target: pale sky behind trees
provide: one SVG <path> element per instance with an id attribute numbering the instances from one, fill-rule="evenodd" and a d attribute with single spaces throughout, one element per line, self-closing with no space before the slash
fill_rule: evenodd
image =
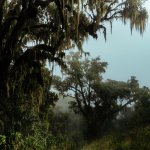
<path id="1" fill-rule="evenodd" d="M 121 21 L 115 21 L 113 22 L 112 33 L 112 35 L 110 31 L 109 24 L 108 22 L 107 33 L 107 39 L 106 43 L 101 32 L 99 36 L 98 40 L 97 40 L 90 38 L 88 40 L 84 45 L 84 50 L 90 52 L 91 57 L 95 57 L 100 56 L 102 60 L 108 62 L 108 66 L 105 74 L 104 75 L 104 79 L 112 79 L 116 80 L 127 81 L 132 76 L 136 76 L 141 86 L 146 86 L 150 87 L 150 18 L 149 19 L 144 33 L 141 37 L 140 33 L 135 30 L 134 29 L 131 36 L 130 28 L 130 24 L 128 22 L 125 26 Z M 146 7 L 148 11 L 150 17 L 150 0 L 148 0 L 145 4 Z"/>

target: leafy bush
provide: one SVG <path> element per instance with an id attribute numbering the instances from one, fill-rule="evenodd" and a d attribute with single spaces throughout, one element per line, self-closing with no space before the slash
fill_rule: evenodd
<path id="1" fill-rule="evenodd" d="M 79 146 L 78 148 L 77 145 L 67 137 L 56 137 L 50 134 L 45 137 L 44 137 L 41 135 L 36 134 L 35 136 L 31 136 L 23 137 L 23 135 L 21 133 L 17 132 L 16 133 L 12 133 L 8 139 L 7 137 L 7 143 L 6 140 L 6 136 L 4 135 L 0 135 L 0 149 L 15 150 L 34 150 L 32 149 L 39 150 L 73 150 L 78 150 Z"/>

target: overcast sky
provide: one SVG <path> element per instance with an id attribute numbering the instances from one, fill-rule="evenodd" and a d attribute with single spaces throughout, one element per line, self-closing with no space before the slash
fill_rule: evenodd
<path id="1" fill-rule="evenodd" d="M 105 79 L 110 78 L 110 79 L 127 81 L 131 76 L 136 76 L 139 81 L 141 86 L 146 86 L 150 87 L 150 18 L 147 24 L 146 30 L 142 37 L 137 31 L 133 31 L 132 35 L 131 36 L 130 28 L 129 24 L 125 25 L 120 22 L 117 21 L 113 23 L 113 30 L 112 35 L 109 31 L 108 27 L 107 39 L 106 43 L 105 41 L 102 34 L 99 35 L 99 39 L 95 40 L 91 38 L 84 44 L 84 49 L 85 51 L 89 51 L 92 57 L 100 56 L 102 60 L 108 62 L 108 67 L 106 72 L 104 76 Z M 148 0 L 145 5 L 148 10 L 150 16 L 150 0 Z"/>

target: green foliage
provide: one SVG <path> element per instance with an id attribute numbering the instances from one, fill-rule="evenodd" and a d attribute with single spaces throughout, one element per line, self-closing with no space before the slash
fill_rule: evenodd
<path id="1" fill-rule="evenodd" d="M 20 132 L 12 133 L 11 134 L 8 140 L 9 140 L 9 143 L 6 143 L 6 136 L 2 135 L 0 137 L 0 147 L 1 149 L 16 150 L 23 150 L 21 149 L 28 150 L 34 150 L 32 149 L 40 150 L 44 150 L 42 149 L 49 150 L 61 150 L 59 149 L 66 150 L 78 150 L 79 146 L 68 136 L 64 135 L 55 136 L 51 134 L 40 134 L 42 133 L 38 131 L 40 130 L 36 130 L 36 133 L 35 131 L 34 135 L 23 136 Z"/>
<path id="2" fill-rule="evenodd" d="M 148 125 L 147 127 L 143 127 L 131 130 L 126 133 L 120 133 L 119 136 L 117 135 L 113 142 L 113 144 L 114 150 L 119 150 L 117 149 L 124 150 L 148 150 L 150 147 L 149 143 L 150 137 L 150 129 Z"/>
<path id="3" fill-rule="evenodd" d="M 66 64 L 67 68 L 63 72 L 63 80 L 59 77 L 55 77 L 53 81 L 54 86 L 62 95 L 74 97 L 75 101 L 70 101 L 70 108 L 74 110 L 74 112 L 82 114 L 87 124 L 87 137 L 96 137 L 96 134 L 100 134 L 106 128 L 106 124 L 111 123 L 115 119 L 118 112 L 131 103 L 136 101 L 137 97 L 137 93 L 139 89 L 138 81 L 133 77 L 129 80 L 127 82 L 110 80 L 103 81 L 102 75 L 105 71 L 107 64 L 106 62 L 102 62 L 99 57 L 90 60 L 86 57 L 84 61 L 80 57 L 80 53 L 72 53 L 71 55 L 67 56 L 67 60 Z"/>
<path id="4" fill-rule="evenodd" d="M 105 136 L 98 140 L 96 140 L 84 146 L 83 149 L 89 150 L 91 149 L 96 150 L 100 149 L 109 150 L 109 149 L 114 150 L 146 150 L 150 149 L 150 143 L 149 145 L 150 137 L 150 129 L 149 114 L 150 108 L 149 110 L 150 105 L 149 100 L 149 89 L 146 87 L 144 87 L 137 90 L 139 91 L 135 94 L 137 99 L 135 105 L 133 105 L 121 111 L 118 117 L 114 122 L 116 126 L 110 133 L 105 134 Z M 119 127 L 118 125 L 119 122 Z"/>
<path id="5" fill-rule="evenodd" d="M 63 68 L 65 67 L 63 60 L 65 53 L 64 51 L 76 46 L 82 51 L 83 42 L 90 36 L 97 39 L 97 31 L 103 31 L 105 40 L 106 38 L 106 29 L 104 23 L 108 21 L 111 23 L 115 19 L 122 19 L 124 22 L 129 19 L 131 23 L 131 29 L 134 27 L 142 33 L 144 31 L 147 18 L 147 13 L 143 7 L 140 0 L 133 1 L 133 0 L 114 1 L 94 0 L 83 0 L 79 1 L 73 0 L 72 1 L 68 0 L 64 1 L 60 0 L 1 0 L 0 3 L 0 99 L 0 126 L 1 142 L 6 146 L 14 145 L 17 147 L 22 146 L 21 142 L 27 142 L 22 145 L 26 145 L 28 149 L 45 149 L 44 142 L 46 137 L 42 135 L 49 133 L 50 126 L 49 119 L 51 115 L 51 110 L 58 98 L 55 93 L 50 92 L 52 76 L 52 72 L 49 72 L 45 67 L 47 60 L 51 63 L 56 62 Z M 106 63 L 97 64 L 99 61 L 99 57 L 93 61 L 92 66 L 87 74 L 87 79 L 95 78 L 98 82 L 102 77 L 97 74 L 105 72 Z M 88 106 L 83 111 L 91 111 Z M 80 64 L 78 64 L 74 69 L 80 68 Z M 110 105 L 117 107 L 114 102 Z M 17 138 L 24 139 L 19 142 Z M 89 65 L 88 60 L 85 65 Z M 82 77 L 82 73 L 77 76 Z M 91 98 L 95 101 L 95 97 Z M 59 89 L 62 89 L 61 84 Z M 11 143 L 10 144 L 8 139 L 10 139 Z M 6 139 L 6 145 L 5 142 L 5 137 Z M 102 89 L 106 87 L 103 86 Z"/>
<path id="6" fill-rule="evenodd" d="M 59 139 L 57 143 L 54 145 L 59 149 L 63 149 L 65 150 L 65 148 L 69 150 L 70 149 L 79 149 L 82 145 L 84 143 L 83 134 L 83 130 L 85 129 L 79 128 L 83 126 L 82 121 L 83 120 L 74 114 L 75 113 L 69 112 L 62 112 L 56 109 L 53 115 L 50 120 L 51 124 L 50 125 L 50 130 L 52 135 L 57 139 Z"/>
<path id="7" fill-rule="evenodd" d="M 7 143 L 6 142 L 6 137 L 4 135 L 0 135 L 0 145 Z"/>
<path id="8" fill-rule="evenodd" d="M 150 90 L 146 87 L 145 87 L 138 93 L 137 97 L 138 95 L 138 100 L 135 104 L 135 109 L 132 120 L 135 122 L 133 122 L 131 121 L 133 125 L 142 126 L 146 126 L 150 124 L 150 117 L 149 119 L 150 113 Z"/>
<path id="9" fill-rule="evenodd" d="M 47 139 L 37 136 L 39 135 L 33 136 L 24 137 L 21 133 L 17 132 L 15 133 L 11 133 L 11 136 L 9 138 L 9 145 L 8 143 L 6 144 L 7 143 L 0 144 L 1 148 L 3 149 L 7 148 L 9 150 L 19 150 L 23 149 L 26 150 L 30 150 L 34 149 L 41 150 L 46 149 L 46 142 L 45 140 Z"/>
<path id="10" fill-rule="evenodd" d="M 82 150 L 97 150 L 101 149 L 106 150 L 146 150 L 150 149 L 150 143 L 149 145 L 150 135 L 150 128 L 148 125 L 147 127 L 135 129 L 131 131 L 129 131 L 125 133 L 124 132 L 120 133 L 116 133 L 109 135 L 105 136 L 99 140 L 94 141 L 91 143 L 84 146 Z"/>
<path id="11" fill-rule="evenodd" d="M 131 132 L 130 130 L 129 137 L 131 140 L 130 144 L 128 146 L 130 150 L 134 149 L 132 150 L 134 150 L 138 149 L 136 150 L 142 150 L 140 149 L 146 150 L 150 149 L 150 143 L 149 145 L 150 135 L 150 126 L 145 126 L 147 127 L 143 127 L 136 129 L 135 129 L 132 131 Z"/>
<path id="12" fill-rule="evenodd" d="M 106 136 L 101 139 L 99 140 L 96 140 L 90 143 L 91 144 L 85 144 L 87 145 L 83 146 L 82 150 L 102 150 L 100 149 L 105 150 L 113 150 L 112 147 L 112 138 L 114 137 L 110 136 Z"/>

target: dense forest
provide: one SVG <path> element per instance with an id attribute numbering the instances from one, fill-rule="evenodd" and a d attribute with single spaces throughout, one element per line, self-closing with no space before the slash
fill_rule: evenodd
<path id="1" fill-rule="evenodd" d="M 104 80 L 103 77 L 107 67 L 107 62 L 101 61 L 100 57 L 94 58 L 90 58 L 88 53 L 83 49 L 83 44 L 90 36 L 97 40 L 99 35 L 103 36 L 106 41 L 107 37 L 107 31 L 106 24 L 109 23 L 112 31 L 114 20 L 121 20 L 125 25 L 129 20 L 131 31 L 135 28 L 141 35 L 144 32 L 148 16 L 147 12 L 143 6 L 144 0 L 49 0 L 0 0 L 0 149 L 5 150 L 80 150 L 88 150 L 111 150 L 146 150 L 150 149 L 150 118 L 150 90 L 147 86 L 142 88 L 134 75 L 127 81 L 116 81 L 112 79 Z M 54 75 L 55 64 L 60 67 L 62 75 Z M 67 53 L 76 48 L 78 52 Z M 64 111 L 60 108 L 64 106 Z M 68 103 L 65 108 L 66 100 Z"/>

